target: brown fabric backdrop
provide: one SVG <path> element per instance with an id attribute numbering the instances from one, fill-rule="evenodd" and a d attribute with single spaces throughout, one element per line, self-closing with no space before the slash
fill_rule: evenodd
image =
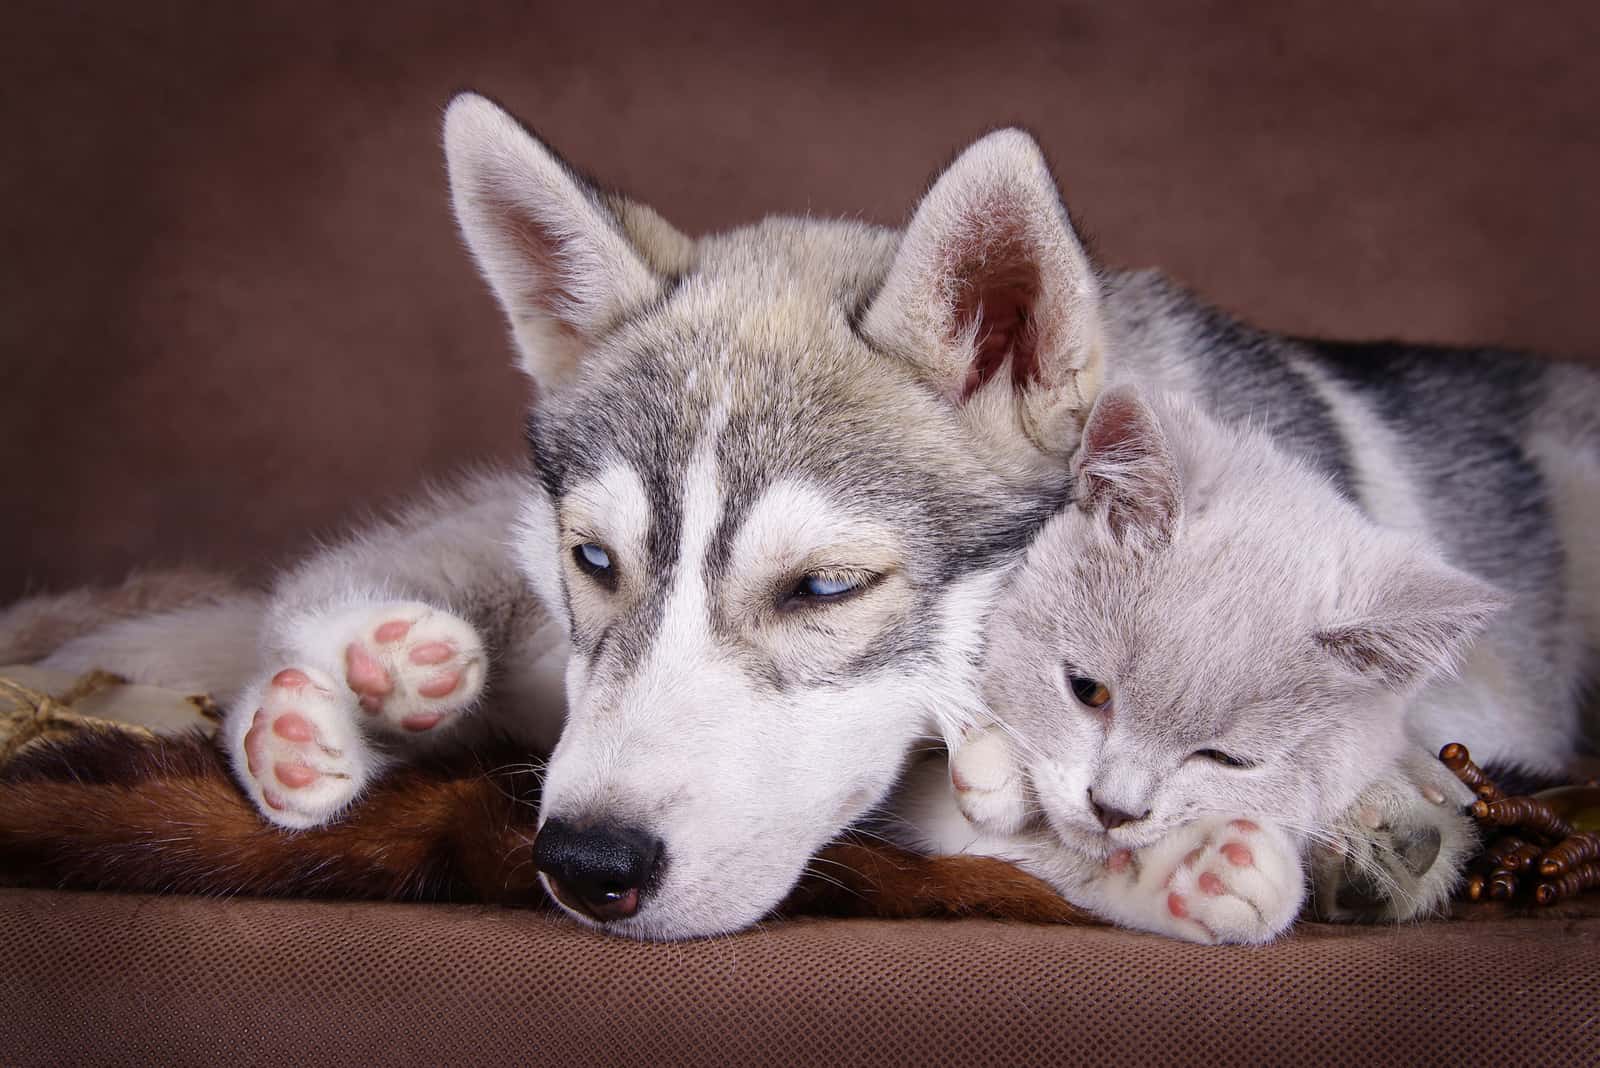
<path id="1" fill-rule="evenodd" d="M 1107 262 L 1161 265 L 1223 304 L 1265 324 L 1295 331 L 1456 341 L 1505 341 L 1580 357 L 1600 351 L 1600 321 L 1590 314 L 1600 235 L 1600 6 L 1579 0 L 1546 4 L 1291 2 L 840 5 L 826 16 L 801 5 L 617 4 L 77 4 L 20 0 L 6 7 L 0 43 L 4 260 L 0 264 L 0 449 L 7 521 L 0 525 L 0 601 L 25 590 L 113 578 L 137 562 L 201 562 L 261 572 L 315 532 L 464 464 L 518 453 L 520 393 L 495 310 L 455 243 L 437 148 L 439 113 L 454 88 L 476 87 L 502 99 L 584 168 L 644 198 L 690 231 L 724 227 L 776 210 L 900 220 L 935 164 L 987 126 L 1020 120 L 1039 133 Z"/>

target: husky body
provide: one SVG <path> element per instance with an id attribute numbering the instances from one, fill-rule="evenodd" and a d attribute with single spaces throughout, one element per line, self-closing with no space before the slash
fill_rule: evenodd
<path id="1" fill-rule="evenodd" d="M 1388 403 L 1386 367 L 1407 367 L 1408 351 L 1378 359 L 1362 386 L 1331 374 L 1316 347 L 1249 331 L 1150 276 L 1099 273 L 1078 243 L 1038 147 L 1020 131 L 995 132 L 966 150 L 931 187 L 904 233 L 847 222 L 779 219 L 691 242 L 648 209 L 590 185 L 492 103 L 467 94 L 450 105 L 444 132 L 455 211 L 467 244 L 505 312 L 535 395 L 527 429 L 533 470 L 486 475 L 312 559 L 271 590 L 112 626 L 62 646 L 55 666 L 103 665 L 152 682 L 204 688 L 229 699 L 223 738 L 241 783 L 271 821 L 294 829 L 336 818 L 385 763 L 434 744 L 471 744 L 475 729 L 505 731 L 551 751 L 537 860 L 554 895 L 579 919 L 634 937 L 681 937 L 739 929 L 781 899 L 819 846 L 886 801 L 912 750 L 928 738 L 955 744 L 984 714 L 979 686 L 988 609 L 1035 532 L 1066 503 L 1083 422 L 1107 378 L 1154 380 L 1194 393 L 1224 418 L 1248 418 L 1314 464 L 1356 472 L 1368 406 Z M 1460 436 L 1523 441 L 1524 423 L 1557 415 L 1565 478 L 1592 479 L 1594 458 L 1567 445 L 1593 429 L 1590 379 L 1511 362 L 1518 398 L 1492 397 Z M 1417 414 L 1430 421 L 1481 392 L 1472 367 L 1438 361 L 1441 390 Z M 1450 487 L 1424 481 L 1380 485 L 1399 503 Z M 1552 507 L 1543 486 L 1518 486 L 1518 507 Z M 1460 514 L 1468 538 L 1486 517 Z M 1563 589 L 1595 579 L 1562 573 Z M 1453 457 L 1469 469 L 1483 450 Z M 1539 399 L 1565 391 L 1565 409 Z"/>

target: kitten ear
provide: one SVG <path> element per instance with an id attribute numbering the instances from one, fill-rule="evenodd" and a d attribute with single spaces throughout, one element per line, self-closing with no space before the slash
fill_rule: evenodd
<path id="1" fill-rule="evenodd" d="M 689 242 L 652 212 L 600 192 L 497 105 L 470 92 L 456 97 L 446 111 L 444 141 L 454 211 L 464 239 L 510 322 L 522 369 L 542 388 L 557 387 L 573 377 L 587 348 L 629 308 L 646 302 L 661 291 L 662 279 L 635 242 L 642 237 L 658 250 L 657 262 L 686 257 Z"/>
<path id="2" fill-rule="evenodd" d="M 912 361 L 951 402 L 963 405 L 992 383 L 1007 383 L 1019 394 L 1022 429 L 1038 448 L 1063 458 L 1071 454 L 1084 413 L 1098 391 L 1102 370 L 1098 280 L 1072 228 L 1053 178 L 1036 142 L 1020 129 L 993 132 L 970 146 L 944 171 L 918 205 L 881 290 L 862 319 L 863 332 L 875 343 Z"/>
<path id="3" fill-rule="evenodd" d="M 1132 387 L 1120 386 L 1105 391 L 1094 405 L 1083 432 L 1080 451 L 1074 465 L 1078 505 L 1088 512 L 1105 511 L 1113 533 L 1121 540 L 1152 548 L 1170 543 L 1182 511 L 1181 482 L 1177 466 L 1155 412 Z"/>
<path id="4" fill-rule="evenodd" d="M 1400 544 L 1386 546 L 1377 567 L 1351 581 L 1354 588 L 1347 596 L 1346 619 L 1315 631 L 1314 641 L 1348 668 L 1399 693 L 1453 670 L 1474 638 L 1507 600 L 1496 588 L 1443 562 L 1434 552 L 1409 539 L 1396 539 Z"/>

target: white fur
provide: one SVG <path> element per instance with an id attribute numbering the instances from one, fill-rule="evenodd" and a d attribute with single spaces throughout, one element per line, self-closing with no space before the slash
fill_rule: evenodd
<path id="1" fill-rule="evenodd" d="M 1298 360 L 1292 364 L 1308 380 L 1327 405 L 1332 418 L 1352 453 L 1351 462 L 1357 497 L 1369 517 L 1377 524 L 1392 530 L 1408 532 L 1426 539 L 1430 536 L 1429 522 L 1422 504 L 1423 496 L 1407 469 L 1406 452 L 1386 426 L 1351 390 L 1338 384 L 1308 361 Z"/>

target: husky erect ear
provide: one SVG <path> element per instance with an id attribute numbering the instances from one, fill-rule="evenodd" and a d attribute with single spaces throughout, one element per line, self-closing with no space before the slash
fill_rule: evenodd
<path id="1" fill-rule="evenodd" d="M 1445 563 L 1433 552 L 1412 539 L 1385 535 L 1376 564 L 1360 560 L 1351 566 L 1360 573 L 1348 580 L 1350 588 L 1343 592 L 1345 620 L 1317 629 L 1314 640 L 1349 668 L 1401 693 L 1453 668 L 1492 615 L 1507 603 L 1503 595 L 1490 585 Z"/>
<path id="2" fill-rule="evenodd" d="M 1113 532 L 1123 541 L 1156 548 L 1171 541 L 1182 510 L 1180 475 L 1155 411 L 1131 387 L 1121 386 L 1105 391 L 1093 407 L 1083 432 L 1082 443 L 1075 464 L 1076 500 L 1086 512 L 1106 511 Z"/>
<path id="3" fill-rule="evenodd" d="M 940 176 L 918 206 L 882 288 L 863 319 L 863 331 L 878 344 L 911 360 L 954 402 L 965 403 L 997 379 L 1010 382 L 1021 395 L 1021 427 L 1038 448 L 1065 457 L 1076 447 L 1081 422 L 1098 389 L 1102 368 L 1098 291 L 1094 271 L 1072 228 L 1042 153 L 1028 133 L 1012 129 L 992 133 L 971 146 Z"/>
<path id="4" fill-rule="evenodd" d="M 586 347 L 627 310 L 659 294 L 663 282 L 634 241 L 659 246 L 657 260 L 685 256 L 688 242 L 650 210 L 603 195 L 491 101 L 471 93 L 454 98 L 445 116 L 444 140 L 455 215 L 475 260 L 509 318 L 523 368 L 541 388 L 556 387 L 571 378 Z"/>

